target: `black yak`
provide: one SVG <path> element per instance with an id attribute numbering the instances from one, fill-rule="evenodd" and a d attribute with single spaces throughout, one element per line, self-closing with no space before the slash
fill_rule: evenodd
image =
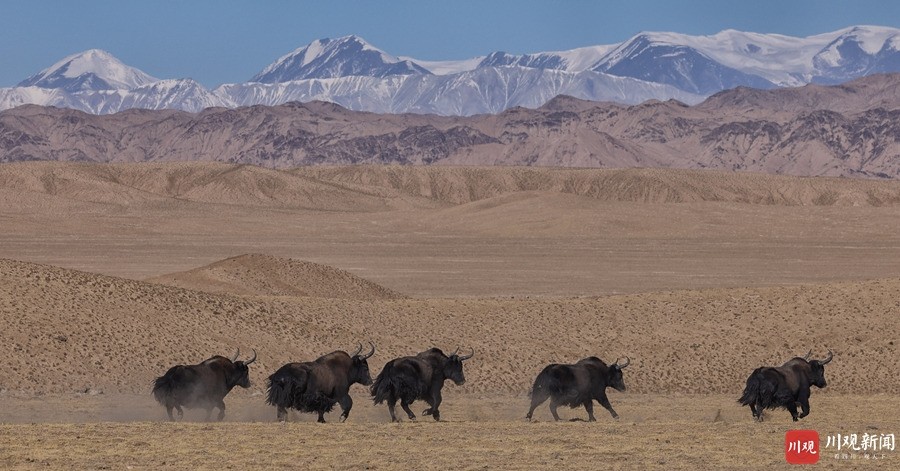
<path id="1" fill-rule="evenodd" d="M 549 398 L 551 401 L 549 407 L 554 420 L 560 420 L 557 411 L 558 406 L 568 406 L 572 408 L 583 406 L 588 414 L 588 420 L 592 422 L 596 420 L 593 414 L 593 401 L 596 400 L 611 413 L 613 418 L 619 417 L 610 404 L 605 391 L 608 386 L 622 392 L 626 389 L 623 379 L 622 370 L 631 362 L 627 357 L 624 363 L 617 362 L 611 366 L 607 366 L 603 361 L 596 357 L 590 357 L 581 360 L 574 364 L 550 364 L 542 370 L 535 380 L 531 393 L 531 406 L 526 416 L 526 420 L 531 420 L 535 408 Z"/>
<path id="2" fill-rule="evenodd" d="M 196 365 L 178 365 L 171 368 L 162 376 L 154 380 L 153 394 L 158 403 L 166 407 L 168 418 L 174 422 L 173 409 L 177 411 L 179 419 L 183 418 L 183 408 L 203 408 L 207 410 L 206 420 L 210 419 L 213 408 L 219 408 L 219 413 L 217 418 L 220 422 L 225 416 L 224 398 L 234 386 L 250 387 L 248 366 L 254 362 L 257 356 L 255 350 L 251 359 L 246 361 L 238 361 L 239 349 L 231 359 L 216 355 Z"/>
<path id="3" fill-rule="evenodd" d="M 371 394 L 376 405 L 386 401 L 392 422 L 400 422 L 395 413 L 395 407 L 398 400 L 410 420 L 415 420 L 416 416 L 408 406 L 416 400 L 424 400 L 430 407 L 423 411 L 422 415 L 431 415 L 436 422 L 440 420 L 439 407 L 442 401 L 441 391 L 445 380 L 449 379 L 459 386 L 465 382 L 462 362 L 474 356 L 474 348 L 469 355 L 458 356 L 459 348 L 448 357 L 439 348 L 432 348 L 415 356 L 400 357 L 389 361 L 378 376 L 371 388 Z"/>
<path id="4" fill-rule="evenodd" d="M 318 423 L 325 423 L 324 414 L 331 411 L 335 403 L 339 403 L 342 409 L 341 422 L 348 418 L 353 402 L 349 394 L 349 387 L 355 383 L 369 386 L 372 382 L 367 361 L 375 352 L 375 346 L 370 341 L 371 351 L 361 356 L 362 347 L 361 343 L 355 352 L 351 354 L 341 351 L 335 351 L 310 362 L 286 364 L 269 377 L 267 403 L 277 407 L 277 420 L 285 421 L 287 417 L 287 409 L 292 408 L 304 412 L 314 412 L 318 414 Z"/>
<path id="5" fill-rule="evenodd" d="M 808 360 L 810 353 L 803 357 L 795 357 L 779 367 L 760 367 L 753 371 L 747 381 L 742 395 L 738 402 L 743 405 L 749 405 L 753 416 L 758 421 L 763 421 L 763 410 L 767 409 L 786 408 L 791 414 L 793 421 L 797 421 L 810 413 L 809 399 L 812 385 L 822 389 L 827 386 L 824 374 L 824 365 L 830 362 L 833 358 L 833 354 L 830 350 L 826 359 L 820 360 Z M 798 414 L 797 407 L 798 403 L 803 411 Z"/>

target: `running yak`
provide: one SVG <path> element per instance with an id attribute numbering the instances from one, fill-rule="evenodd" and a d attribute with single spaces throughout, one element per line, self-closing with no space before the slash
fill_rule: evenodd
<path id="1" fill-rule="evenodd" d="M 231 359 L 216 355 L 196 365 L 178 365 L 171 368 L 162 376 L 155 379 L 152 393 L 156 400 L 165 407 L 170 421 L 174 421 L 173 409 L 177 411 L 178 419 L 182 419 L 184 414 L 182 407 L 207 409 L 206 420 L 210 420 L 212 409 L 219 408 L 218 421 L 224 420 L 225 412 L 224 398 L 235 386 L 250 387 L 249 366 L 258 358 L 255 349 L 251 359 L 244 361 L 237 360 L 240 353 L 239 349 Z"/>
<path id="2" fill-rule="evenodd" d="M 618 415 L 612 407 L 606 395 L 606 387 L 612 387 L 621 392 L 626 391 L 622 371 L 631 361 L 626 357 L 624 363 L 617 362 L 610 367 L 597 357 L 589 357 L 572 364 L 550 364 L 542 370 L 535 380 L 531 393 L 531 406 L 525 418 L 530 421 L 535 409 L 549 398 L 550 402 L 549 408 L 554 420 L 560 421 L 557 411 L 558 406 L 568 406 L 572 408 L 582 406 L 587 410 L 589 422 L 596 421 L 593 412 L 593 401 L 596 400 L 617 419 Z"/>
<path id="3" fill-rule="evenodd" d="M 392 422 L 400 422 L 395 413 L 395 407 L 398 400 L 410 420 L 415 420 L 416 416 L 409 408 L 410 404 L 416 400 L 424 400 L 430 407 L 424 410 L 422 415 L 431 415 L 436 422 L 440 420 L 441 393 L 445 380 L 449 379 L 458 385 L 464 385 L 463 362 L 473 357 L 474 349 L 467 355 L 459 355 L 459 348 L 449 356 L 437 348 L 432 348 L 413 356 L 409 356 L 393 359 L 386 364 L 371 388 L 371 394 L 376 405 L 381 404 L 386 401 Z"/>
<path id="4" fill-rule="evenodd" d="M 779 367 L 761 367 L 754 370 L 748 379 L 742 395 L 738 402 L 743 405 L 750 406 L 753 418 L 759 421 L 763 421 L 763 410 L 768 409 L 786 408 L 791 414 L 793 421 L 797 421 L 801 418 L 806 417 L 810 411 L 809 399 L 811 385 L 822 389 L 827 385 L 824 374 L 824 366 L 832 360 L 833 354 L 830 350 L 826 359 L 820 360 L 809 360 L 811 351 L 803 357 L 795 357 Z M 798 414 L 797 407 L 798 403 L 802 411 Z"/>
<path id="5" fill-rule="evenodd" d="M 360 354 L 363 348 L 360 343 L 357 350 L 351 354 L 341 351 L 335 351 L 310 362 L 286 364 L 269 377 L 267 403 L 277 408 L 277 420 L 283 422 L 287 420 L 287 409 L 292 408 L 302 412 L 314 412 L 318 414 L 318 423 L 325 423 L 324 414 L 331 411 L 335 403 L 339 403 L 342 409 L 341 423 L 348 418 L 353 402 L 349 394 L 349 389 L 352 384 L 357 383 L 368 386 L 372 383 L 367 361 L 375 352 L 375 345 L 370 342 L 371 351 L 364 355 Z"/>

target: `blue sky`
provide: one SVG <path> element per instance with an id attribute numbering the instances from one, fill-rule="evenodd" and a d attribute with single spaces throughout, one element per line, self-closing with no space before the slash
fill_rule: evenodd
<path id="1" fill-rule="evenodd" d="M 726 29 L 808 36 L 859 24 L 900 27 L 900 2 L 891 0 L 819 1 L 762 0 L 728 1 L 624 1 L 441 1 L 407 0 L 342 2 L 330 0 L 308 1 L 209 1 L 205 0 L 103 1 L 15 1 L 3 2 L 0 29 L 0 86 L 11 86 L 69 54 L 92 48 L 106 49 L 124 62 L 159 78 L 191 77 L 210 87 L 223 83 L 245 81 L 278 57 L 317 38 L 356 34 L 389 53 L 427 60 L 462 59 L 498 50 L 516 53 L 569 49 L 584 46 L 620 42 L 641 31 L 671 31 L 690 34 L 711 34 Z"/>

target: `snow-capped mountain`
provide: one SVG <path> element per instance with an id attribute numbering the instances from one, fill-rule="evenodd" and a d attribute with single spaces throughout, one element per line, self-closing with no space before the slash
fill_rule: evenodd
<path id="1" fill-rule="evenodd" d="M 429 74 L 428 70 L 408 60 L 404 60 L 388 54 L 378 49 L 357 36 L 347 36 L 342 38 L 317 40 L 280 58 L 251 79 L 250 82 L 271 83 L 285 82 L 295 80 L 333 78 L 353 76 L 386 77 L 396 75 L 406 75 Z"/>
<path id="2" fill-rule="evenodd" d="M 89 113 L 108 114 L 134 108 L 147 109 L 177 109 L 190 112 L 197 112 L 212 106 L 235 106 L 231 102 L 211 92 L 192 79 L 173 79 L 159 80 L 136 68 L 126 65 L 106 51 L 93 49 L 69 56 L 20 83 L 17 87 L 0 89 L 0 109 L 6 109 L 25 104 L 34 104 L 78 109 Z"/>
<path id="3" fill-rule="evenodd" d="M 70 92 L 125 89 L 138 87 L 159 80 L 139 70 L 124 64 L 108 52 L 96 48 L 76 54 L 71 55 L 19 83 L 18 87 L 26 87 L 33 86 L 50 89 L 59 89 Z"/>
<path id="4" fill-rule="evenodd" d="M 826 46 L 813 57 L 813 63 L 817 74 L 811 81 L 827 84 L 836 84 L 873 73 L 895 71 L 900 63 L 900 52 L 898 48 L 900 44 L 900 31 L 894 29 L 865 27 L 854 27 L 844 32 Z"/>
<path id="5" fill-rule="evenodd" d="M 671 85 L 679 89 L 702 95 L 707 95 L 739 86 L 746 86 L 754 88 L 773 88 L 774 84 L 756 75 L 749 74 L 717 62 L 705 54 L 690 46 L 662 40 L 649 34 L 638 36 L 618 47 L 604 57 L 592 70 L 609 74 Z"/>
<path id="6" fill-rule="evenodd" d="M 652 99 L 663 100 L 673 98 L 691 104 L 701 101 L 704 97 L 676 89 L 670 86 L 589 71 L 573 73 L 560 70 L 514 67 L 480 67 L 473 70 L 447 75 L 406 75 L 381 78 L 375 77 L 354 76 L 325 79 L 311 79 L 269 84 L 255 83 L 228 84 L 215 89 L 215 93 L 239 106 L 261 105 L 276 105 L 292 101 L 330 101 L 349 109 L 382 113 L 420 113 L 467 116 L 477 114 L 498 113 L 515 106 L 537 108 L 559 94 L 594 101 L 611 101 L 632 104 Z"/>
<path id="7" fill-rule="evenodd" d="M 0 110 L 10 109 L 19 106 L 30 104 L 45 106 L 54 106 L 62 108 L 73 108 L 80 109 L 79 104 L 72 100 L 70 94 L 61 89 L 53 89 L 29 86 L 24 87 L 0 88 Z"/>
<path id="8" fill-rule="evenodd" d="M 189 112 L 198 112 L 210 107 L 231 107 L 232 103 L 213 93 L 192 79 L 168 79 L 154 82 L 128 90 L 112 90 L 89 93 L 84 92 L 72 94 L 69 99 L 78 102 L 77 108 L 95 114 L 108 114 L 130 109 L 176 109 Z"/>
<path id="9" fill-rule="evenodd" d="M 644 32 L 618 44 L 590 46 L 570 50 L 517 55 L 499 51 L 464 60 L 428 61 L 388 54 L 356 36 L 317 40 L 276 60 L 246 83 L 224 84 L 211 91 L 190 79 L 160 80 L 122 63 L 106 51 L 92 50 L 69 56 L 12 88 L 0 89 L 0 110 L 29 103 L 74 108 L 93 113 L 112 113 L 131 108 L 171 108 L 194 112 L 212 106 L 276 105 L 290 101 L 328 100 L 354 110 L 394 113 L 410 112 L 461 115 L 499 112 L 513 106 L 538 107 L 560 93 L 590 100 L 636 103 L 650 99 L 675 99 L 691 104 L 722 90 L 743 86 L 761 89 L 799 86 L 811 83 L 833 84 L 876 73 L 900 72 L 900 29 L 874 26 L 857 26 L 804 38 L 728 30 L 702 37 L 668 32 Z"/>

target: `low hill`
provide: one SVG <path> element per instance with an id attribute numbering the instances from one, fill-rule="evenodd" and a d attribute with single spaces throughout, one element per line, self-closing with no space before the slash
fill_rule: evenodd
<path id="1" fill-rule="evenodd" d="M 384 195 L 371 192 L 311 179 L 304 176 L 256 166 L 227 164 L 211 162 L 182 162 L 102 165 L 78 163 L 28 162 L 26 163 L 0 165 L 0 190 L 11 202 L 20 201 L 28 204 L 33 196 L 55 197 L 61 200 L 119 206 L 136 205 L 164 205 L 173 206 L 183 202 L 275 208 L 308 209 L 330 211 L 376 211 L 390 208 Z"/>
<path id="2" fill-rule="evenodd" d="M 293 174 L 336 184 L 349 184 L 372 191 L 389 191 L 404 195 L 426 198 L 448 204 L 457 205 L 520 192 L 544 192 L 568 194 L 613 202 L 668 203 L 699 202 L 728 202 L 767 205 L 800 206 L 825 205 L 851 206 L 868 205 L 877 206 L 900 203 L 900 183 L 875 180 L 795 177 L 749 173 L 667 169 L 575 169 L 506 167 L 381 166 L 341 166 L 337 167 L 306 167 L 290 170 Z"/>
<path id="3" fill-rule="evenodd" d="M 0 192 L 13 210 L 33 208 L 45 212 L 71 205 L 92 205 L 107 212 L 113 207 L 142 206 L 171 209 L 191 203 L 274 209 L 357 212 L 374 212 L 398 209 L 443 207 L 468 203 L 524 192 L 537 192 L 581 196 L 599 201 L 651 203 L 727 202 L 760 205 L 799 206 L 880 206 L 900 203 L 900 183 L 867 179 L 813 178 L 702 170 L 656 169 L 582 169 L 503 167 L 411 166 L 326 166 L 276 170 L 253 166 L 204 162 L 136 164 L 32 163 L 0 164 Z"/>
<path id="4" fill-rule="evenodd" d="M 187 271 L 155 277 L 146 281 L 200 291 L 234 295 L 316 297 L 364 300 L 393 299 L 404 298 L 400 294 L 340 269 L 311 262 L 280 258 L 261 254 L 246 254 Z"/>

